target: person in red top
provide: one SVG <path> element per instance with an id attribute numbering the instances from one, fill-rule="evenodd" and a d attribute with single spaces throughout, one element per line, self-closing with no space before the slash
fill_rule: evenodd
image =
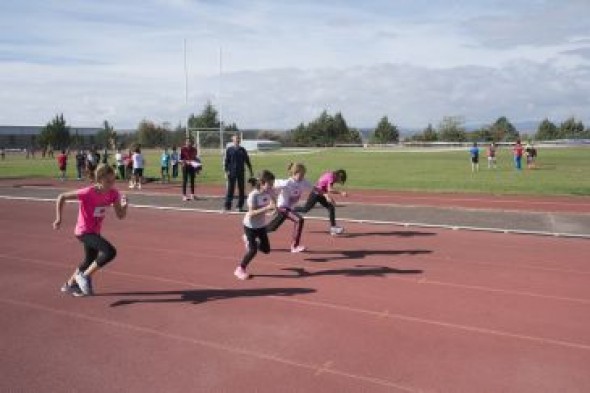
<path id="1" fill-rule="evenodd" d="M 68 156 L 67 158 L 66 151 L 61 149 L 61 153 L 57 156 L 58 167 L 60 172 L 60 179 L 64 182 L 66 177 L 67 161 Z"/>
<path id="2" fill-rule="evenodd" d="M 191 139 L 187 138 L 185 142 L 185 146 L 181 148 L 180 157 L 180 164 L 182 168 L 182 186 L 183 200 L 186 201 L 195 199 L 195 177 L 198 167 L 200 167 L 200 162 L 197 156 L 197 149 L 194 147 Z M 190 178 L 191 188 L 191 193 L 190 197 L 187 196 L 186 189 L 189 178 Z"/>
<path id="3" fill-rule="evenodd" d="M 513 149 L 514 158 L 515 164 L 517 170 L 522 170 L 522 158 L 524 149 L 523 148 L 520 140 L 517 140 L 517 141 Z"/>

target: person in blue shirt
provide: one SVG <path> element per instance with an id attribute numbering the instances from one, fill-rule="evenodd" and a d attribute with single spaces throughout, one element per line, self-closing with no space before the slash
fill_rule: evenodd
<path id="1" fill-rule="evenodd" d="M 168 149 L 165 147 L 160 159 L 161 163 L 161 182 L 164 183 L 170 182 L 170 175 L 169 171 L 170 163 L 170 154 L 168 153 Z"/>
<path id="2" fill-rule="evenodd" d="M 175 179 L 178 177 L 178 170 L 180 157 L 176 146 L 172 146 L 172 152 L 170 156 L 171 163 L 172 169 L 172 178 Z"/>
<path id="3" fill-rule="evenodd" d="M 479 149 L 477 145 L 477 142 L 474 142 L 473 145 L 470 150 L 471 159 L 472 167 L 472 172 L 480 171 L 479 170 Z"/>
<path id="4" fill-rule="evenodd" d="M 232 138 L 233 144 L 227 147 L 224 158 L 224 171 L 226 179 L 226 194 L 224 206 L 224 211 L 230 211 L 232 207 L 232 203 L 236 184 L 237 182 L 238 194 L 238 198 L 237 207 L 239 211 L 244 211 L 245 193 L 244 187 L 245 179 L 245 167 L 247 166 L 250 173 L 250 177 L 253 177 L 253 173 L 251 163 L 246 149 L 240 145 L 241 142 L 240 135 L 236 133 Z"/>

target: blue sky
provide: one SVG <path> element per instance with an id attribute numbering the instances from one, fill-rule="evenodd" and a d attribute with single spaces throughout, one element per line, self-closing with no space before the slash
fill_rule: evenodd
<path id="1" fill-rule="evenodd" d="M 586 0 L 548 0 L 428 1 L 422 0 L 332 1 L 140 0 L 135 1 L 29 0 L 2 0 L 0 10 L 0 125 L 43 125 L 59 112 L 74 126 L 98 126 L 106 119 L 119 128 L 134 128 L 142 119 L 179 124 L 189 112 L 199 112 L 208 100 L 221 109 L 224 121 L 237 123 L 241 128 L 291 128 L 314 119 L 325 109 L 332 113 L 341 111 L 351 127 L 372 127 L 384 116 L 400 126 L 423 128 L 429 123 L 437 124 L 445 116 L 462 116 L 467 123 L 491 122 L 504 115 L 514 122 L 549 118 L 557 123 L 572 115 L 590 125 L 590 2 Z M 187 43 L 189 101 L 185 103 L 184 38 Z M 220 47 L 223 54 L 223 78 L 219 79 Z"/>

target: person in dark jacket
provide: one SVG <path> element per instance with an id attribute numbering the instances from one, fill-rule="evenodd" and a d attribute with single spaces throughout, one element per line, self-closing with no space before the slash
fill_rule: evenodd
<path id="1" fill-rule="evenodd" d="M 245 175 L 244 177 L 245 166 L 249 168 L 250 177 L 253 177 L 253 172 L 250 160 L 246 149 L 240 145 L 241 141 L 239 134 L 234 134 L 232 137 L 233 145 L 226 148 L 224 162 L 224 169 L 226 180 L 226 185 L 227 189 L 224 208 L 225 211 L 231 211 L 236 182 L 238 187 L 238 201 L 237 206 L 239 211 L 244 211 L 245 193 L 244 187 L 245 183 Z"/>

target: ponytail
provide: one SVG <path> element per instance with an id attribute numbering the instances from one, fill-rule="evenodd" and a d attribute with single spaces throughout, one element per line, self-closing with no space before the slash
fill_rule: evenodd
<path id="1" fill-rule="evenodd" d="M 275 175 L 271 172 L 267 170 L 262 170 L 256 179 L 255 177 L 248 178 L 248 183 L 254 188 L 259 189 L 261 184 L 266 184 L 275 180 Z"/>
<path id="2" fill-rule="evenodd" d="M 338 178 L 338 182 L 342 183 L 343 184 L 345 183 L 347 179 L 347 175 L 346 170 L 342 169 L 339 169 L 332 173 Z"/>

